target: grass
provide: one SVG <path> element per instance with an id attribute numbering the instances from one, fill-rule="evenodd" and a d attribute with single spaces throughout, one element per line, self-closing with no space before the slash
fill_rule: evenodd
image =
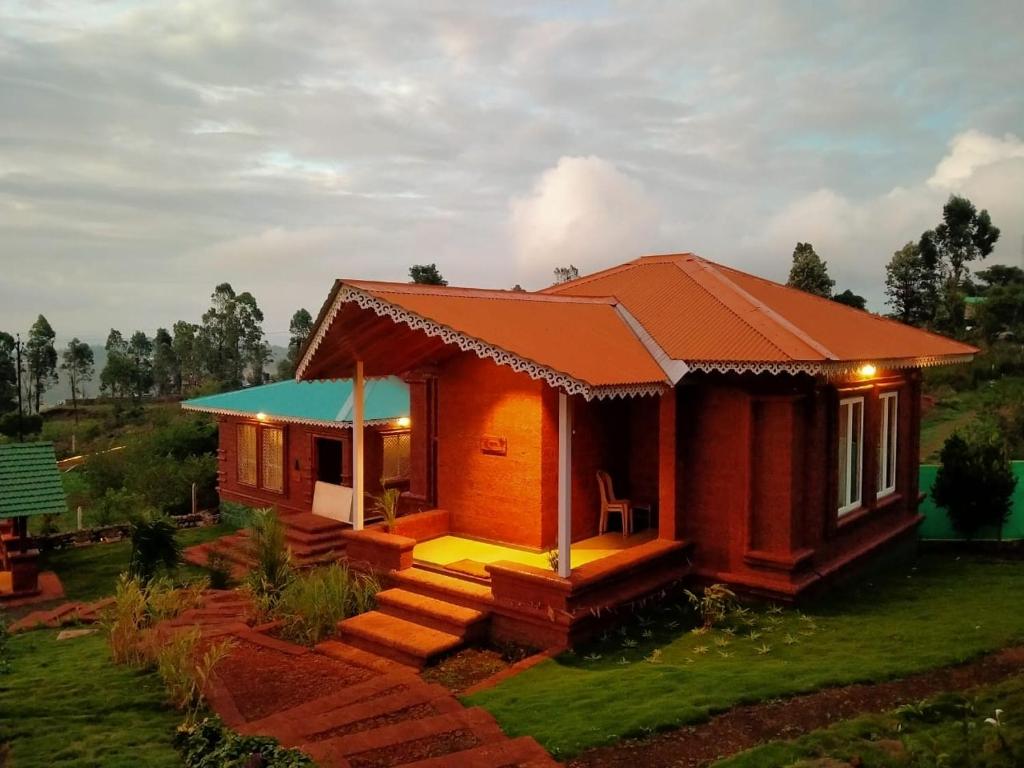
<path id="1" fill-rule="evenodd" d="M 769 765 L 786 768 L 817 760 L 830 759 L 871 768 L 907 768 L 942 765 L 984 768 L 1009 767 L 1024 764 L 1024 676 L 1018 676 L 998 685 L 978 690 L 968 696 L 944 694 L 912 707 L 905 707 L 890 713 L 861 716 L 828 728 L 812 732 L 794 741 L 769 743 L 716 763 L 714 768 L 758 768 Z M 998 728 L 984 720 L 995 717 L 995 709 L 1001 709 Z"/>
<path id="2" fill-rule="evenodd" d="M 876 578 L 862 580 L 859 587 L 805 613 L 758 611 L 740 619 L 734 636 L 717 629 L 701 635 L 688 631 L 693 619 L 685 604 L 662 601 L 627 627 L 588 647 L 543 663 L 491 689 L 466 698 L 469 704 L 487 707 L 511 736 L 530 734 L 559 757 L 571 756 L 586 748 L 706 719 L 712 714 L 742 704 L 853 682 L 888 679 L 958 662 L 1024 640 L 1024 611 L 1020 610 L 1024 573 L 1021 563 L 928 554 L 913 567 L 904 565 Z"/>
<path id="3" fill-rule="evenodd" d="M 55 550 L 45 556 L 43 569 L 56 571 L 65 589 L 65 599 L 84 602 L 96 600 L 113 594 L 118 575 L 127 569 L 131 547 L 129 540 L 122 540 L 117 542 L 63 550 Z M 178 533 L 179 540 L 184 547 L 212 540 L 233 530 L 230 526 L 220 525 L 200 528 L 183 529 Z M 179 569 L 179 574 L 186 577 L 204 574 L 204 570 L 184 563 Z"/>
<path id="4" fill-rule="evenodd" d="M 10 675 L 0 676 L 0 743 L 8 743 L 10 764 L 22 768 L 103 766 L 109 768 L 181 766 L 181 758 L 172 746 L 172 738 L 181 716 L 166 703 L 167 693 L 156 674 L 113 665 L 101 633 L 57 642 L 57 631 L 41 630 L 14 636 L 9 642 L 13 667 Z"/>

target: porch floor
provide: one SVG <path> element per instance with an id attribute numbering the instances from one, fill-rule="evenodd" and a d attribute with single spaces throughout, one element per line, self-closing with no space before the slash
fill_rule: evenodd
<path id="1" fill-rule="evenodd" d="M 469 560 L 482 565 L 499 561 L 507 561 L 546 569 L 550 568 L 547 552 L 537 552 L 450 535 L 417 543 L 414 550 L 414 560 L 441 566 L 447 566 Z M 622 550 L 650 541 L 657 537 L 657 529 L 647 529 L 626 537 L 616 531 L 574 542 L 571 546 L 571 563 L 574 568 L 611 555 Z"/>

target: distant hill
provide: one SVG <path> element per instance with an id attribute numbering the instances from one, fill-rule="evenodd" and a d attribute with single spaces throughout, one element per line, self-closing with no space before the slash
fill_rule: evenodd
<path id="1" fill-rule="evenodd" d="M 100 374 L 106 364 L 107 354 L 103 345 L 90 345 L 94 355 L 95 372 L 91 381 L 84 384 L 85 397 L 94 397 L 99 395 Z M 43 405 L 51 405 L 63 400 L 71 401 L 70 385 L 64 372 L 58 370 L 59 381 L 56 385 L 45 393 L 41 399 Z M 277 362 L 287 356 L 287 348 L 271 344 L 272 361 L 265 368 L 266 372 L 272 376 L 276 376 L 276 370 Z M 66 345 L 66 341 L 57 343 L 58 355 Z"/>

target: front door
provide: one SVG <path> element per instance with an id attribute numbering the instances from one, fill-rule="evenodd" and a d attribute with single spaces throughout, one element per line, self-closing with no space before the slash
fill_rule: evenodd
<path id="1" fill-rule="evenodd" d="M 338 439 L 318 437 L 315 440 L 316 480 L 337 485 L 342 485 L 342 441 Z"/>

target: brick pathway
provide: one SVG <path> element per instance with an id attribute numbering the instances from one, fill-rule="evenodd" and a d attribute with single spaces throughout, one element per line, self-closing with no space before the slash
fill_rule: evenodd
<path id="1" fill-rule="evenodd" d="M 99 621 L 102 611 L 113 602 L 113 598 L 107 598 L 93 603 L 71 602 L 65 603 L 55 608 L 33 611 L 10 625 L 8 631 L 12 634 L 43 627 L 54 628 L 72 624 L 90 624 Z"/>
<path id="2" fill-rule="evenodd" d="M 210 705 L 228 725 L 244 733 L 272 736 L 287 746 L 303 749 L 325 768 L 495 768 L 549 768 L 558 764 L 530 737 L 508 738 L 485 709 L 464 707 L 443 687 L 425 682 L 412 668 L 333 639 L 311 649 L 285 642 L 266 634 L 273 626 L 252 627 L 244 600 L 235 592 L 208 592 L 203 605 L 157 627 L 162 634 L 198 625 L 205 637 L 231 637 L 235 647 L 217 670 L 209 695 Z"/>

